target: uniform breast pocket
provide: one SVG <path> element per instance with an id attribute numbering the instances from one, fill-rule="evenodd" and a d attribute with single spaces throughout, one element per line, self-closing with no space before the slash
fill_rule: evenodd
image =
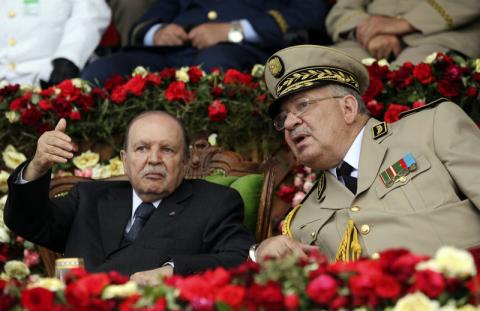
<path id="1" fill-rule="evenodd" d="M 408 213 L 421 210 L 426 208 L 425 200 L 422 196 L 422 190 L 417 187 L 414 181 L 418 177 L 429 173 L 431 166 L 430 162 L 422 155 L 421 155 L 416 158 L 417 168 L 409 173 L 403 178 L 397 179 L 389 188 L 384 184 L 379 177 L 377 177 L 375 189 L 378 198 L 386 210 L 393 212 L 404 213 Z"/>

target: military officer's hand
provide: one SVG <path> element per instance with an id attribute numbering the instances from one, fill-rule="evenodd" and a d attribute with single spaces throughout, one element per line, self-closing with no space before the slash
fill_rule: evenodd
<path id="1" fill-rule="evenodd" d="M 402 50 L 402 48 L 400 40 L 397 36 L 393 35 L 379 35 L 374 37 L 369 41 L 367 49 L 372 56 L 377 59 L 389 59 L 389 56 L 393 53 L 397 57 Z"/>
<path id="2" fill-rule="evenodd" d="M 168 24 L 155 32 L 154 39 L 154 46 L 180 46 L 184 44 L 188 40 L 188 36 L 184 29 L 180 26 L 176 24 Z"/>
<path id="3" fill-rule="evenodd" d="M 277 258 L 282 257 L 289 254 L 296 254 L 301 257 L 307 256 L 306 253 L 313 250 L 318 250 L 318 246 L 303 244 L 287 236 L 281 235 L 264 240 L 256 249 L 255 254 L 256 261 L 260 263 L 264 261 L 265 258 Z"/>
<path id="4" fill-rule="evenodd" d="M 169 277 L 173 275 L 173 269 L 170 265 L 166 265 L 159 268 L 155 269 L 138 272 L 134 273 L 129 279 L 133 281 L 142 286 L 149 285 L 151 286 L 159 284 L 161 278 Z"/>
<path id="5" fill-rule="evenodd" d="M 61 118 L 53 131 L 47 131 L 41 135 L 37 142 L 37 148 L 34 156 L 32 160 L 28 165 L 25 170 L 22 177 L 26 180 L 29 181 L 36 179 L 44 174 L 56 163 L 65 163 L 74 156 L 73 154 L 76 150 L 76 146 L 68 135 L 65 134 L 66 124 L 66 120 Z"/>
<path id="6" fill-rule="evenodd" d="M 366 20 L 357 25 L 356 32 L 356 37 L 357 39 L 363 47 L 368 48 L 369 41 L 374 37 L 380 34 L 390 34 L 400 36 L 407 34 L 416 30 L 405 19 L 401 18 L 382 16 L 377 16 L 373 15 L 375 16 L 371 16 Z"/>
<path id="7" fill-rule="evenodd" d="M 205 23 L 195 27 L 189 32 L 188 37 L 190 41 L 191 39 L 192 46 L 198 49 L 203 49 L 208 48 L 214 45 L 228 40 L 228 33 L 230 29 L 230 23 Z"/>

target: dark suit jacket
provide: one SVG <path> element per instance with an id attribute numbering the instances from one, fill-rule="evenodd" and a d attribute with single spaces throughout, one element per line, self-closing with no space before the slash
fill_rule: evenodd
<path id="1" fill-rule="evenodd" d="M 323 30 L 325 17 L 327 12 L 327 3 L 323 0 L 198 0 L 157 0 L 148 12 L 132 30 L 131 35 L 131 43 L 135 45 L 142 45 L 145 34 L 152 25 L 159 23 L 175 23 L 189 28 L 208 22 L 229 22 L 242 19 L 248 20 L 262 40 L 262 48 L 272 51 L 291 44 L 292 38 L 301 31 L 305 32 L 309 29 Z M 214 20 L 208 20 L 208 13 L 212 11 L 216 11 L 218 17 Z"/>
<path id="2" fill-rule="evenodd" d="M 200 180 L 184 180 L 174 193 L 164 199 L 149 219 L 135 242 L 127 244 L 123 243 L 123 236 L 126 225 L 131 216 L 132 188 L 128 181 L 97 181 L 77 183 L 66 197 L 50 200 L 48 196 L 50 173 L 34 181 L 22 185 L 14 183 L 22 166 L 14 172 L 9 180 L 9 195 L 4 214 L 5 222 L 10 229 L 30 241 L 61 253 L 66 257 L 83 257 L 88 271 L 102 271 L 115 270 L 128 275 L 141 271 L 159 267 L 166 261 L 174 261 L 174 272 L 180 274 L 188 274 L 218 266 L 232 267 L 237 265 L 246 259 L 249 246 L 255 242 L 243 225 L 243 201 L 235 190 Z"/>

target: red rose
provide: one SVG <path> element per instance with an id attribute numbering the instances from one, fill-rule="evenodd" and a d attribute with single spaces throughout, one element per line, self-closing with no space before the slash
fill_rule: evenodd
<path id="1" fill-rule="evenodd" d="M 167 88 L 164 93 L 165 98 L 170 102 L 176 100 L 182 100 L 186 102 L 190 102 L 193 98 L 194 97 L 193 92 L 189 91 L 186 89 L 186 85 L 184 82 L 180 81 L 175 81 L 170 83 L 170 84 Z"/>
<path id="2" fill-rule="evenodd" d="M 380 103 L 375 100 L 369 100 L 366 105 L 370 113 L 373 117 L 381 117 L 383 113 L 384 106 L 383 103 Z"/>
<path id="3" fill-rule="evenodd" d="M 420 83 L 425 85 L 430 83 L 434 81 L 434 76 L 432 76 L 431 67 L 429 64 L 423 63 L 419 63 L 421 64 L 416 65 L 414 69 L 413 70 L 413 75 Z"/>
<path id="4" fill-rule="evenodd" d="M 408 106 L 392 103 L 390 104 L 389 104 L 384 116 L 384 120 L 388 123 L 392 123 L 398 120 L 399 119 L 399 115 L 401 112 L 411 110 Z"/>
<path id="5" fill-rule="evenodd" d="M 133 94 L 137 96 L 141 96 L 146 84 L 146 82 L 144 78 L 140 75 L 136 75 L 131 79 L 130 79 L 127 83 L 123 85 L 124 89 L 129 93 Z"/>
<path id="6" fill-rule="evenodd" d="M 161 84 L 161 77 L 157 74 L 153 73 L 149 73 L 145 78 L 145 80 L 149 83 L 157 86 Z"/>
<path id="7" fill-rule="evenodd" d="M 242 73 L 239 71 L 235 69 L 230 69 L 225 73 L 224 82 L 226 84 L 239 84 L 250 85 L 252 80 L 252 76 L 250 74 Z"/>
<path id="8" fill-rule="evenodd" d="M 80 111 L 79 111 L 75 109 L 70 112 L 69 117 L 72 120 L 79 120 L 81 119 L 81 115 Z"/>
<path id="9" fill-rule="evenodd" d="M 446 286 L 446 282 L 442 274 L 429 270 L 423 270 L 421 271 L 416 271 L 415 275 L 415 279 L 414 288 L 422 292 L 432 299 L 440 296 L 444 291 Z"/>
<path id="10" fill-rule="evenodd" d="M 476 276 L 467 281 L 467 282 L 466 286 L 473 297 L 478 297 L 480 294 L 480 274 L 477 274 Z"/>
<path id="11" fill-rule="evenodd" d="M 466 93 L 467 96 L 469 97 L 476 98 L 478 96 L 479 92 L 478 88 L 474 87 L 468 87 Z"/>
<path id="12" fill-rule="evenodd" d="M 163 79 L 167 79 L 174 78 L 176 73 L 176 68 L 165 68 L 159 72 L 160 77 Z"/>
<path id="13" fill-rule="evenodd" d="M 450 64 L 445 70 L 444 75 L 445 79 L 449 81 L 455 81 L 461 79 L 464 70 L 456 65 L 454 64 Z"/>
<path id="14" fill-rule="evenodd" d="M 209 119 L 213 122 L 221 122 L 225 120 L 227 116 L 228 113 L 227 108 L 220 100 L 214 100 L 208 107 L 208 115 Z"/>
<path id="15" fill-rule="evenodd" d="M 306 291 L 307 295 L 311 299 L 315 302 L 321 305 L 328 305 L 337 295 L 338 290 L 338 286 L 337 282 L 334 278 L 327 274 L 324 274 L 317 277 L 308 283 Z"/>
<path id="16" fill-rule="evenodd" d="M 65 292 L 65 296 L 68 302 L 74 306 L 79 306 L 84 307 L 90 305 L 95 302 L 93 298 L 98 297 L 101 293 L 104 288 L 109 284 L 109 279 L 106 273 L 99 273 L 97 274 L 91 274 L 81 278 L 67 285 Z"/>
<path id="17" fill-rule="evenodd" d="M 22 291 L 21 298 L 21 305 L 25 308 L 30 311 L 48 311 L 53 308 L 54 300 L 54 293 L 44 288 L 38 287 L 39 288 L 26 289 Z"/>
<path id="18" fill-rule="evenodd" d="M 111 284 L 123 284 L 128 282 L 129 280 L 130 279 L 126 276 L 116 271 L 110 271 L 107 273 L 110 280 Z"/>
<path id="19" fill-rule="evenodd" d="M 350 289 L 353 296 L 358 297 L 365 297 L 369 296 L 372 292 L 374 288 L 375 285 L 373 281 L 369 276 L 363 275 L 353 275 L 348 281 L 348 285 Z"/>
<path id="20" fill-rule="evenodd" d="M 290 186 L 283 184 L 281 184 L 278 191 L 276 193 L 277 196 L 281 198 L 284 202 L 290 203 L 292 200 L 297 190 L 294 186 Z"/>
<path id="21" fill-rule="evenodd" d="M 472 79 L 475 81 L 480 82 L 480 72 L 476 72 L 472 75 Z"/>
<path id="22" fill-rule="evenodd" d="M 225 269 L 221 267 L 220 267 L 213 270 L 209 270 L 204 273 L 203 276 L 208 282 L 212 287 L 220 287 L 226 285 L 230 282 L 230 273 Z"/>
<path id="23" fill-rule="evenodd" d="M 293 294 L 288 294 L 290 295 L 286 295 L 284 299 L 284 304 L 287 310 L 297 310 L 300 304 L 300 300 L 298 296 L 299 295 Z"/>
<path id="24" fill-rule="evenodd" d="M 130 311 L 135 310 L 134 307 L 134 306 L 141 296 L 138 294 L 133 294 L 133 295 L 127 298 L 120 303 L 119 308 L 118 306 L 119 311 Z"/>
<path id="25" fill-rule="evenodd" d="M 223 89 L 223 88 L 217 85 L 218 86 L 215 86 L 211 88 L 211 92 L 212 96 L 216 97 L 220 97 L 222 95 Z"/>
<path id="26" fill-rule="evenodd" d="M 394 300 L 400 297 L 402 289 L 400 283 L 396 279 L 391 276 L 387 275 L 383 275 L 375 280 L 375 292 L 378 297 L 385 299 L 390 299 Z"/>
<path id="27" fill-rule="evenodd" d="M 112 92 L 111 96 L 111 100 L 116 104 L 120 104 L 124 102 L 127 96 L 127 90 L 122 86 L 116 86 Z"/>
<path id="28" fill-rule="evenodd" d="M 245 290 L 243 287 L 236 285 L 224 285 L 226 286 L 220 288 L 216 291 L 216 295 L 215 299 L 216 301 L 220 301 L 235 309 L 239 308 L 242 304 L 245 296 Z"/>
<path id="29" fill-rule="evenodd" d="M 267 97 L 267 94 L 265 93 L 258 95 L 256 99 L 257 102 L 264 103 Z"/>
<path id="30" fill-rule="evenodd" d="M 116 87 L 125 83 L 125 81 L 126 81 L 124 77 L 120 75 L 113 75 L 107 79 L 104 85 L 104 87 L 107 91 L 111 91 Z"/>
<path id="31" fill-rule="evenodd" d="M 344 296 L 338 296 L 330 303 L 329 308 L 329 309 L 334 310 L 344 309 L 348 309 L 348 304 L 349 302 L 348 297 Z"/>
<path id="32" fill-rule="evenodd" d="M 390 72 L 388 75 L 388 79 L 389 79 L 391 84 L 401 89 L 403 89 L 412 84 L 413 82 L 412 74 L 414 66 L 411 62 L 405 62 L 398 70 Z"/>
<path id="33" fill-rule="evenodd" d="M 443 96 L 451 98 L 455 97 L 459 95 L 459 89 L 461 89 L 461 84 L 458 82 L 452 82 L 445 80 L 441 80 L 437 85 L 438 90 Z"/>
<path id="34" fill-rule="evenodd" d="M 213 300 L 214 293 L 206 280 L 202 276 L 198 275 L 192 275 L 182 280 L 177 283 L 177 288 L 180 292 L 180 298 L 190 302 L 194 301 L 195 299 L 204 298 L 208 298 L 209 300 Z"/>
<path id="35" fill-rule="evenodd" d="M 370 79 L 370 82 L 368 87 L 364 94 L 362 96 L 364 102 L 369 102 L 377 97 L 383 91 L 384 87 L 382 81 L 379 79 Z"/>
<path id="36" fill-rule="evenodd" d="M 36 251 L 27 249 L 24 249 L 23 256 L 24 254 L 24 257 L 23 262 L 29 267 L 35 266 L 35 265 L 39 264 L 40 260 L 40 256 L 39 255 Z"/>
<path id="37" fill-rule="evenodd" d="M 196 83 L 203 77 L 203 73 L 201 69 L 200 68 L 196 66 L 191 66 L 187 72 L 187 73 L 189 77 L 189 81 L 192 83 Z"/>
<path id="38" fill-rule="evenodd" d="M 7 85 L 2 88 L 0 88 L 0 96 L 4 96 L 16 93 L 20 88 L 20 85 L 18 84 L 11 84 Z"/>
<path id="39" fill-rule="evenodd" d="M 38 102 L 38 106 L 43 110 L 45 111 L 52 110 L 53 108 L 53 107 L 50 100 L 46 99 L 43 99 Z"/>
<path id="40" fill-rule="evenodd" d="M 266 285 L 260 285 L 255 283 L 250 287 L 248 289 L 247 297 L 245 300 L 249 306 L 248 310 L 254 310 L 277 311 L 284 310 L 283 306 L 284 298 L 282 292 L 281 287 L 279 283 L 273 281 L 269 281 Z"/>
<path id="41" fill-rule="evenodd" d="M 74 86 L 71 80 L 64 80 L 59 85 L 58 83 L 57 88 L 61 90 L 60 94 L 56 97 L 60 97 L 65 99 L 66 101 L 71 102 L 75 102 L 81 94 L 82 91 L 78 88 Z"/>
<path id="42" fill-rule="evenodd" d="M 54 95 L 55 91 L 53 87 L 49 87 L 46 89 L 41 90 L 40 95 L 43 97 L 52 97 L 50 96 Z"/>
<path id="43" fill-rule="evenodd" d="M 390 249 L 380 252 L 380 257 L 379 259 L 381 267 L 386 271 L 389 271 L 391 268 L 391 266 L 395 260 L 404 255 L 409 253 L 409 251 L 405 249 Z"/>
<path id="44" fill-rule="evenodd" d="M 40 121 L 43 116 L 43 112 L 38 109 L 37 106 L 33 106 L 29 105 L 28 108 L 21 112 L 20 115 L 21 122 L 26 125 L 34 127 L 39 124 Z"/>
<path id="45" fill-rule="evenodd" d="M 395 260 L 391 263 L 390 270 L 392 274 L 396 276 L 397 280 L 403 282 L 407 282 L 410 278 L 415 272 L 415 266 L 420 262 L 424 261 L 429 258 L 425 256 L 419 256 L 409 253 L 404 254 L 400 256 Z"/>
<path id="46" fill-rule="evenodd" d="M 380 66 L 377 61 L 372 64 L 373 65 L 367 66 L 367 69 L 372 80 L 373 79 L 378 79 L 382 80 L 386 78 L 390 72 L 390 70 L 388 66 Z"/>

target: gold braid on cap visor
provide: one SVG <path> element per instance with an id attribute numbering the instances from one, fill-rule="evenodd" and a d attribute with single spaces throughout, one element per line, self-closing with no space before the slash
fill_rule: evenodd
<path id="1" fill-rule="evenodd" d="M 278 97 L 282 96 L 299 89 L 312 86 L 321 82 L 328 81 L 339 83 L 352 87 L 360 93 L 360 89 L 358 79 L 351 73 L 338 68 L 313 66 L 315 67 L 308 67 L 299 69 L 288 74 L 278 82 L 275 90 Z"/>

